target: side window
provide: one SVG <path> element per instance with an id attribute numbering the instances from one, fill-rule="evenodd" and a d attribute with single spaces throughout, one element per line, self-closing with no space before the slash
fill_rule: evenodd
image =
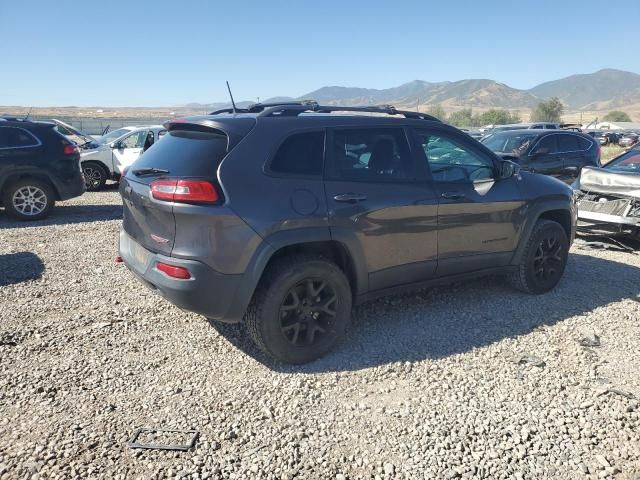
<path id="1" fill-rule="evenodd" d="M 270 170 L 275 173 L 291 174 L 298 175 L 315 175 L 320 176 L 322 173 L 324 153 L 324 132 L 305 132 L 291 135 L 281 144 L 271 162 L 270 166 Z"/>
<path id="2" fill-rule="evenodd" d="M 120 142 L 124 148 L 143 148 L 147 137 L 147 130 L 141 130 L 143 131 L 136 132 L 130 135 Z"/>
<path id="3" fill-rule="evenodd" d="M 39 141 L 30 133 L 22 128 L 12 127 L 0 127 L 0 148 L 19 148 L 30 147 L 39 145 Z"/>
<path id="4" fill-rule="evenodd" d="M 530 128 L 534 129 L 542 129 L 544 128 L 543 125 L 536 125 Z"/>
<path id="5" fill-rule="evenodd" d="M 553 154 L 557 153 L 557 149 L 556 138 L 559 135 L 548 135 L 541 139 L 537 144 L 534 149 L 532 153 L 535 154 Z"/>
<path id="6" fill-rule="evenodd" d="M 558 152 L 572 152 L 582 150 L 578 142 L 578 137 L 574 135 L 568 134 L 557 134 L 558 146 Z"/>
<path id="7" fill-rule="evenodd" d="M 494 165 L 492 160 L 479 152 L 476 152 L 455 139 L 437 132 L 422 131 L 418 130 L 415 135 L 424 152 L 434 181 L 441 182 L 469 183 L 494 179 Z"/>
<path id="8" fill-rule="evenodd" d="M 379 182 L 412 180 L 416 178 L 416 171 L 403 128 L 378 128 L 374 129 L 362 129 L 334 130 L 331 160 L 326 177 L 344 180 Z"/>
<path id="9" fill-rule="evenodd" d="M 578 141 L 580 148 L 580 150 L 588 150 L 591 146 L 592 142 L 591 142 L 587 139 L 583 137 L 575 137 L 579 140 Z"/>

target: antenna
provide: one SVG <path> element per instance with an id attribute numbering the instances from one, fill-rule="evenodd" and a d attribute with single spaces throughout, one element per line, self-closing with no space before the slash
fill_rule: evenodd
<path id="1" fill-rule="evenodd" d="M 234 114 L 238 112 L 236 112 L 236 107 L 233 96 L 231 91 L 230 86 L 228 81 L 226 81 L 226 83 L 231 100 L 232 105 Z"/>
<path id="2" fill-rule="evenodd" d="M 26 116 L 24 117 L 23 121 L 26 121 L 29 117 L 33 108 L 34 107 L 30 107 L 30 108 Z"/>

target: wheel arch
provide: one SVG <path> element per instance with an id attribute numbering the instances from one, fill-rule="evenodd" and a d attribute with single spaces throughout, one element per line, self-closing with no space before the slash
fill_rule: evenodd
<path id="1" fill-rule="evenodd" d="M 367 277 L 358 262 L 357 253 L 345 243 L 331 238 L 327 228 L 311 228 L 277 232 L 265 240 L 256 251 L 245 272 L 244 278 L 237 291 L 231 308 L 224 320 L 231 322 L 241 321 L 255 291 L 260 281 L 269 267 L 273 262 L 289 255 L 305 253 L 320 255 L 335 263 L 345 274 L 349 282 L 354 299 L 367 288 Z"/>
<path id="2" fill-rule="evenodd" d="M 26 172 L 21 172 L 13 173 L 7 176 L 0 181 L 0 192 L 4 192 L 9 187 L 16 182 L 30 178 L 47 183 L 52 188 L 55 197 L 54 200 L 59 201 L 60 199 L 60 194 L 57 186 L 50 176 L 43 172 L 30 171 Z"/>

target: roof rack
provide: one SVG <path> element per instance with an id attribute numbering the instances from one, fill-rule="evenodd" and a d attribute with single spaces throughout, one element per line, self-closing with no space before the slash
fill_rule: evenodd
<path id="1" fill-rule="evenodd" d="M 329 106 L 319 105 L 315 100 L 306 100 L 297 102 L 265 103 L 257 103 L 241 109 L 236 108 L 235 113 L 254 113 L 258 113 L 260 117 L 283 116 L 297 116 L 302 113 L 306 113 L 310 112 L 315 113 L 350 112 L 373 113 L 381 113 L 389 115 L 402 115 L 406 118 L 417 119 L 441 122 L 438 118 L 425 113 L 410 111 L 398 110 L 392 105 L 364 106 Z M 211 115 L 227 113 L 234 113 L 234 108 L 227 108 L 212 112 Z"/>

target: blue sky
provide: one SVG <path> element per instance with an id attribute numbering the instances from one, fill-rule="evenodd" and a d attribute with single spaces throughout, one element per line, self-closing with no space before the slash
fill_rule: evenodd
<path id="1" fill-rule="evenodd" d="M 236 99 L 263 99 L 278 95 L 300 96 L 325 85 L 389 88 L 415 79 L 438 81 L 471 78 L 492 78 L 516 88 L 529 88 L 541 82 L 609 67 L 640 73 L 640 57 L 637 53 L 637 26 L 640 3 L 628 2 L 623 9 L 608 7 L 600 1 L 466 1 L 290 0 L 248 1 L 82 0 L 0 0 L 0 105 L 51 106 L 165 106 L 196 102 L 226 101 L 225 80 L 230 80 Z"/>

